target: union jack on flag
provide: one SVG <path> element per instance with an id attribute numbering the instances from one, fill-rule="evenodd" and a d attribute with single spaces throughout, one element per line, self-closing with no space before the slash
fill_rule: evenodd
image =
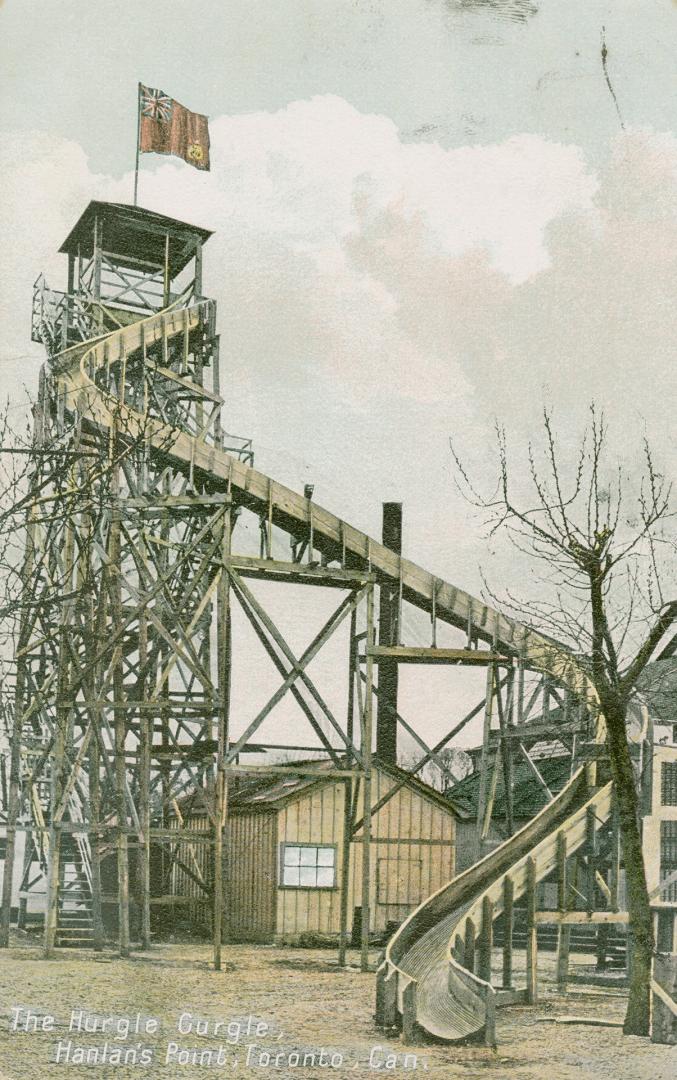
<path id="1" fill-rule="evenodd" d="M 148 117 L 153 120 L 160 121 L 166 123 L 171 119 L 172 111 L 174 100 L 161 90 L 146 87 L 141 85 L 141 110 L 142 116 Z"/>
<path id="2" fill-rule="evenodd" d="M 138 153 L 155 153 L 176 155 L 197 169 L 206 171 L 210 169 L 209 149 L 210 145 L 207 116 L 193 112 L 161 90 L 155 89 L 139 83 L 138 133 Z"/>

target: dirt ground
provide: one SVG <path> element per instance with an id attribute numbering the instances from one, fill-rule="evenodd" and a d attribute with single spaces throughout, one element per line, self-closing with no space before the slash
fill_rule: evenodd
<path id="1" fill-rule="evenodd" d="M 576 987 L 565 997 L 557 995 L 553 982 L 553 957 L 540 955 L 541 1000 L 538 1006 L 499 1009 L 496 1051 L 480 1046 L 404 1046 L 397 1037 L 386 1037 L 373 1027 L 374 976 L 357 970 L 358 955 L 349 953 L 349 967 L 338 969 L 335 953 L 323 950 L 235 946 L 225 949 L 226 967 L 220 974 L 211 970 L 209 946 L 191 943 L 164 944 L 123 962 L 112 953 L 62 952 L 57 960 L 44 960 L 38 947 L 20 941 L 0 958 L 0 1080 L 37 1080 L 52 1076 L 72 1080 L 141 1080 L 227 1076 L 237 1078 L 332 1076 L 337 1080 L 378 1075 L 455 1078 L 470 1080 L 673 1080 L 677 1073 L 677 1049 L 623 1036 L 619 1028 L 561 1024 L 555 1019 L 575 1015 L 620 1022 L 626 1005 L 622 992 Z M 110 1018 L 107 1031 L 69 1030 L 72 1011 Z M 80 1064 L 77 1055 L 98 1047 L 98 1063 Z M 210 1022 L 208 1036 L 189 1030 L 198 1020 Z M 213 1050 L 213 1064 L 198 1064 L 204 1050 Z M 122 1064 L 125 1054 L 136 1053 L 136 1064 Z M 131 1018 L 132 1026 L 124 1039 L 124 1018 Z M 576 957 L 576 964 L 590 963 L 590 958 Z M 220 1020 L 223 1027 L 215 1033 L 212 1024 Z M 45 1025 L 48 1030 L 21 1030 Z"/>

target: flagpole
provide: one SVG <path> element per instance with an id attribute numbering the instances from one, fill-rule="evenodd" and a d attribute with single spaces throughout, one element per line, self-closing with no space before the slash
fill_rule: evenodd
<path id="1" fill-rule="evenodd" d="M 136 208 L 138 204 L 138 186 L 139 164 L 140 129 L 141 109 L 141 83 L 138 83 L 137 92 L 137 124 L 136 147 L 135 173 L 134 184 L 134 200 L 133 204 Z"/>

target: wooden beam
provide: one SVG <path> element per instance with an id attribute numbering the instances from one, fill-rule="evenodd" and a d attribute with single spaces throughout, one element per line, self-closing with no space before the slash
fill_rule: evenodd
<path id="1" fill-rule="evenodd" d="M 495 683 L 493 666 L 488 666 L 486 673 L 486 682 L 482 748 L 480 764 L 480 777 L 477 816 L 477 826 L 482 840 L 489 785 L 489 757 Z"/>
<path id="2" fill-rule="evenodd" d="M 231 579 L 224 566 L 220 573 L 217 589 L 217 680 L 223 705 L 218 717 L 218 742 L 214 807 L 214 871 L 213 894 L 213 948 L 214 970 L 221 971 L 223 929 L 228 869 L 224 850 L 227 824 L 228 802 L 228 777 L 226 765 L 230 742 L 231 627 L 230 593 Z M 221 554 L 224 561 L 229 558 L 231 546 L 231 518 L 229 509 L 221 522 Z"/>
<path id="3" fill-rule="evenodd" d="M 378 664 L 382 661 L 393 660 L 399 663 L 416 664 L 440 664 L 480 666 L 485 666 L 489 664 L 499 664 L 508 665 L 512 662 L 503 655 L 486 650 L 402 646 L 387 646 L 379 645 L 373 647 L 368 653 Z"/>
<path id="4" fill-rule="evenodd" d="M 348 938 L 348 915 L 350 880 L 351 841 L 353 829 L 354 787 L 353 780 L 347 777 L 343 787 L 344 806 L 343 812 L 341 846 L 342 854 L 340 885 L 339 937 L 338 962 L 340 967 L 345 967 Z M 350 631 L 348 647 L 348 668 L 349 676 L 346 727 L 348 742 L 352 746 L 354 733 L 355 685 L 357 663 L 356 658 L 355 637 L 357 626 L 357 613 L 355 609 L 351 614 Z M 385 996 L 386 991 L 384 986 L 383 991 Z"/>
<path id="5" fill-rule="evenodd" d="M 468 917 L 465 922 L 464 933 L 463 958 L 463 965 L 469 972 L 474 972 L 475 962 L 476 927 L 472 918 Z"/>
<path id="6" fill-rule="evenodd" d="M 557 979 L 557 984 L 559 993 L 566 993 L 568 980 L 571 930 L 569 925 L 565 923 L 560 923 L 558 930 L 557 955 L 556 969 Z"/>
<path id="7" fill-rule="evenodd" d="M 375 575 L 367 571 L 349 570 L 312 564 L 297 563 L 237 555 L 232 555 L 226 564 L 244 578 L 264 579 L 345 589 L 362 585 L 368 582 L 375 582 Z"/>
<path id="8" fill-rule="evenodd" d="M 527 969 L 527 998 L 529 1004 L 536 1004 L 538 997 L 537 951 L 536 873 L 536 865 L 531 855 L 526 862 L 526 890 L 525 894 L 527 918 L 526 961 Z"/>
<path id="9" fill-rule="evenodd" d="M 565 912 L 553 911 L 537 911 L 534 915 L 534 925 L 591 925 L 616 923 L 617 924 L 627 924 L 629 920 L 628 912 L 598 911 L 589 912 L 585 911 L 569 911 Z"/>
<path id="10" fill-rule="evenodd" d="M 372 693 L 373 675 L 373 661 L 368 655 L 366 667 L 366 680 L 364 706 L 361 728 L 361 754 L 364 773 L 363 782 L 362 874 L 361 905 L 362 910 L 361 943 L 361 969 L 364 973 L 369 970 L 369 943 L 371 904 L 371 847 L 372 825 L 371 803 L 372 779 L 373 697 Z M 366 600 L 366 647 L 368 652 L 373 646 L 375 630 L 374 623 L 374 588 L 372 584 L 368 589 Z M 415 1016 L 415 997 L 413 1011 Z"/>
<path id="11" fill-rule="evenodd" d="M 510 875 L 506 875 L 503 882 L 503 923 L 504 929 L 503 952 L 503 974 L 502 979 L 503 989 L 508 991 L 512 986 L 513 953 L 514 911 L 514 884 Z"/>
<path id="12" fill-rule="evenodd" d="M 486 982 L 491 982 L 491 965 L 493 942 L 493 901 L 486 895 L 482 902 L 482 913 L 479 940 L 478 975 Z"/>

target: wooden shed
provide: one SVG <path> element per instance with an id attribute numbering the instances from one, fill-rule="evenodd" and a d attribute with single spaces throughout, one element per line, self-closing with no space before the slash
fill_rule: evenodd
<path id="1" fill-rule="evenodd" d="M 244 782 L 230 797 L 228 818 L 226 929 L 233 940 L 294 943 L 316 939 L 336 940 L 340 929 L 340 885 L 343 867 L 345 806 L 349 783 L 333 775 L 327 765 L 327 776 L 264 775 Z M 372 771 L 371 802 L 376 811 L 372 816 L 370 918 L 370 932 L 377 934 L 406 917 L 420 902 L 454 876 L 457 813 L 440 793 L 396 766 L 377 762 Z M 209 928 L 212 910 L 207 887 L 212 876 L 210 845 L 180 845 L 172 876 L 172 891 L 175 896 L 190 898 L 192 920 Z M 362 829 L 357 827 L 351 840 L 348 885 L 348 932 L 352 932 L 355 916 L 361 909 L 362 871 Z M 194 830 L 211 828 L 197 799 L 183 799 L 181 811 L 185 824 Z M 359 825 L 363 816 L 363 786 L 357 783 L 353 819 Z"/>

